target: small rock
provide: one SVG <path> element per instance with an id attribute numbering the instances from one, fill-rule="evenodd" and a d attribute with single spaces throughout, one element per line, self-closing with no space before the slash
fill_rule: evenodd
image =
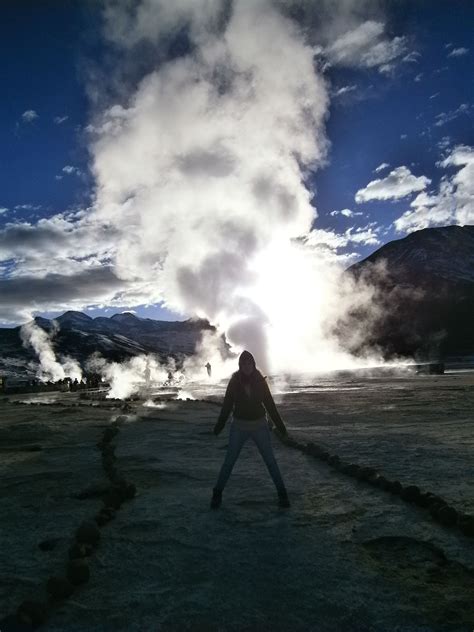
<path id="1" fill-rule="evenodd" d="M 360 468 L 357 474 L 357 478 L 360 480 L 368 480 L 374 473 L 375 475 L 375 469 L 371 467 L 365 466 Z"/>
<path id="2" fill-rule="evenodd" d="M 443 501 L 437 501 L 430 503 L 429 508 L 430 513 L 434 519 L 438 519 L 438 514 L 441 509 L 442 508 L 448 506 L 446 505 L 448 504 Z"/>
<path id="3" fill-rule="evenodd" d="M 474 537 L 474 517 L 467 515 L 463 515 L 459 517 L 459 527 L 463 534 L 469 537 Z"/>
<path id="4" fill-rule="evenodd" d="M 84 544 L 74 543 L 69 549 L 68 555 L 70 559 L 74 559 L 83 558 L 92 554 L 93 548 L 90 544 Z"/>
<path id="5" fill-rule="evenodd" d="M 109 522 L 109 520 L 108 516 L 107 516 L 101 512 L 99 512 L 94 518 L 95 521 L 99 527 L 102 526 L 103 526 Z"/>
<path id="6" fill-rule="evenodd" d="M 53 550 L 60 541 L 60 538 L 49 538 L 39 543 L 39 548 L 44 551 L 49 551 Z"/>
<path id="7" fill-rule="evenodd" d="M 414 502 L 419 506 L 425 508 L 429 506 L 430 496 L 426 493 L 420 491 L 420 494 L 415 498 Z"/>
<path id="8" fill-rule="evenodd" d="M 25 600 L 18 607 L 16 615 L 19 622 L 28 624 L 35 628 L 39 626 L 45 622 L 47 618 L 47 605 L 39 601 Z M 1 630 L 7 632 L 7 628 L 2 626 Z"/>
<path id="9" fill-rule="evenodd" d="M 69 561 L 67 567 L 67 577 L 70 582 L 75 585 L 79 585 L 88 581 L 90 576 L 90 571 L 89 567 L 87 563 L 84 559 L 75 559 Z"/>
<path id="10" fill-rule="evenodd" d="M 55 576 L 48 579 L 46 588 L 48 593 L 53 597 L 57 599 L 64 599 L 70 596 L 74 591 L 74 587 L 66 578 L 62 577 L 55 577 Z"/>
<path id="11" fill-rule="evenodd" d="M 79 543 L 95 545 L 99 542 L 100 538 L 100 532 L 95 523 L 85 521 L 87 522 L 82 523 L 76 532 L 76 538 Z"/>
<path id="12" fill-rule="evenodd" d="M 74 498 L 82 500 L 85 499 L 100 497 L 102 495 L 108 490 L 109 486 L 105 483 L 97 483 L 89 486 L 80 492 L 74 495 Z"/>
<path id="13" fill-rule="evenodd" d="M 135 484 L 132 483 L 128 483 L 125 492 L 127 500 L 128 499 L 132 499 L 136 494 L 136 488 Z"/>
<path id="14" fill-rule="evenodd" d="M 389 484 L 389 491 L 393 494 L 401 494 L 403 488 L 400 482 L 396 480 L 397 481 L 391 481 Z"/>
<path id="15" fill-rule="evenodd" d="M 347 474 L 354 477 L 357 477 L 360 469 L 360 466 L 356 464 L 352 463 L 347 467 L 346 472 Z"/>
<path id="16" fill-rule="evenodd" d="M 402 498 L 410 502 L 416 502 L 420 495 L 420 490 L 417 486 L 413 485 L 410 485 L 402 489 L 401 496 Z"/>
<path id="17" fill-rule="evenodd" d="M 111 507 L 115 509 L 119 509 L 123 501 L 123 497 L 120 491 L 114 488 L 109 491 L 103 498 L 103 502 L 106 507 Z"/>
<path id="18" fill-rule="evenodd" d="M 441 506 L 436 515 L 437 520 L 446 526 L 452 526 L 456 525 L 458 519 L 458 515 L 456 510 L 453 507 L 446 505 Z"/>

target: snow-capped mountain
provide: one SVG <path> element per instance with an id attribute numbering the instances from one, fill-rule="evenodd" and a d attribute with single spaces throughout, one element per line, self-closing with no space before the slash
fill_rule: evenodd
<path id="1" fill-rule="evenodd" d="M 36 317 L 35 322 L 42 330 L 55 333 L 51 336 L 53 348 L 56 354 L 69 356 L 81 362 L 97 351 L 109 361 L 120 361 L 136 355 L 151 353 L 155 354 L 164 360 L 170 356 L 177 358 L 192 354 L 203 332 L 207 330 L 215 331 L 207 320 L 191 319 L 184 321 L 159 321 L 138 317 L 131 313 L 117 314 L 109 318 L 105 317 L 92 318 L 84 313 L 69 310 L 54 320 Z M 17 375 L 27 371 L 28 363 L 37 363 L 37 357 L 33 349 L 23 347 L 19 327 L 0 329 L 0 373 Z"/>

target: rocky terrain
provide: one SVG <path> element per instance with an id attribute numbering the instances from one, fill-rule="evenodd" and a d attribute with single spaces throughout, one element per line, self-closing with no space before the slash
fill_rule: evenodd
<path id="1" fill-rule="evenodd" d="M 376 345 L 382 348 L 388 357 L 398 355 L 416 356 L 420 359 L 444 359 L 450 356 L 465 356 L 474 355 L 474 226 L 448 226 L 417 231 L 400 240 L 389 242 L 364 260 L 351 266 L 347 273 L 376 289 L 373 304 L 369 310 L 350 313 L 338 323 L 337 332 L 344 339 L 344 332 L 365 323 L 368 334 L 362 342 L 358 341 L 353 351 L 357 352 Z"/>
<path id="2" fill-rule="evenodd" d="M 272 481 L 254 444 L 245 444 L 224 493 L 223 505 L 217 510 L 209 510 L 210 493 L 225 455 L 229 426 L 216 438 L 211 432 L 219 409 L 225 384 L 213 390 L 195 385 L 193 395 L 210 401 L 171 401 L 157 391 L 151 401 L 118 402 L 74 393 L 14 396 L 0 401 L 0 492 L 2 496 L 0 528 L 0 629 L 10 632 L 17 608 L 27 600 L 45 605 L 44 621 L 39 629 L 48 632 L 234 631 L 357 632 L 471 632 L 473 627 L 474 539 L 452 524 L 448 526 L 400 491 L 411 486 L 442 496 L 457 514 L 474 514 L 473 425 L 474 373 L 449 373 L 442 376 L 411 376 L 326 378 L 273 390 L 292 441 L 299 445 L 314 444 L 345 462 L 369 468 L 401 487 L 391 491 L 325 461 L 272 437 L 273 445 L 292 503 L 291 509 L 279 509 Z M 82 522 L 101 516 L 109 505 L 110 518 L 100 526 L 100 538 L 83 559 L 89 575 L 67 597 L 52 599 L 47 591 L 63 589 L 70 551 Z M 119 502 L 107 489 L 114 470 L 137 490 L 132 497 Z M 30 606 L 21 608 L 23 621 L 43 612 Z"/>
<path id="3" fill-rule="evenodd" d="M 98 353 L 108 360 L 119 362 L 136 355 L 152 353 L 164 360 L 170 356 L 176 359 L 192 354 L 204 331 L 216 331 L 207 321 L 198 319 L 182 321 L 158 321 L 151 319 L 140 318 L 130 313 L 116 314 L 110 318 L 102 317 L 92 318 L 82 312 L 68 311 L 54 320 L 36 317 L 35 322 L 41 329 L 51 333 L 51 341 L 52 347 L 57 356 L 68 356 L 82 362 L 92 355 Z M 19 327 L 14 328 L 0 328 L 0 374 L 19 376 L 24 375 L 35 375 L 38 358 L 34 350 L 23 345 Z"/>

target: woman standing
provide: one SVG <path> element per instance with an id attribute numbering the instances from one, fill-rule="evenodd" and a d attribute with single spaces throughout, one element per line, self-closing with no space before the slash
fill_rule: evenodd
<path id="1" fill-rule="evenodd" d="M 256 367 L 254 358 L 250 352 L 244 350 L 239 358 L 239 370 L 233 374 L 229 382 L 220 414 L 213 431 L 216 436 L 221 432 L 230 413 L 234 412 L 230 428 L 228 449 L 216 485 L 213 489 L 211 508 L 216 508 L 220 506 L 222 499 L 222 493 L 243 445 L 248 438 L 252 438 L 264 460 L 278 492 L 279 502 L 280 507 L 289 507 L 290 504 L 285 486 L 273 452 L 266 413 L 267 412 L 281 434 L 287 437 L 287 430 L 277 410 L 268 386 L 265 379 Z"/>

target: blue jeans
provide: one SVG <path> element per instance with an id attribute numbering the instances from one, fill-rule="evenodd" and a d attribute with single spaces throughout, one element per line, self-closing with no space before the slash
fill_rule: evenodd
<path id="1" fill-rule="evenodd" d="M 276 487 L 279 493 L 285 491 L 285 486 L 277 463 L 272 449 L 270 432 L 266 416 L 253 421 L 238 419 L 234 417 L 230 423 L 229 442 L 227 451 L 215 488 L 223 490 L 231 473 L 235 463 L 245 442 L 248 438 L 252 438 L 261 454 Z"/>

